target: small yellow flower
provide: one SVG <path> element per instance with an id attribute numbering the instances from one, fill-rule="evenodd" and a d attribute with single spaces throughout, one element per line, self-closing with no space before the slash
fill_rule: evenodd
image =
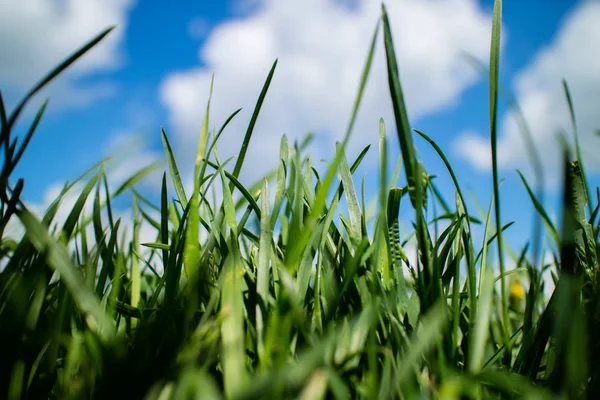
<path id="1" fill-rule="evenodd" d="M 524 299 L 526 295 L 525 289 L 523 285 L 518 278 L 513 281 L 510 291 L 510 298 L 515 301 L 520 301 Z"/>

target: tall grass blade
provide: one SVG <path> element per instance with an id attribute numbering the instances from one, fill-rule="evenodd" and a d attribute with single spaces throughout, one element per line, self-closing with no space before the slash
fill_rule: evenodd
<path id="1" fill-rule="evenodd" d="M 199 202 L 200 180 L 203 179 L 199 175 L 201 165 L 204 159 L 208 137 L 208 133 L 210 104 L 214 81 L 213 75 L 209 92 L 209 100 L 208 100 L 199 139 L 194 172 L 194 190 L 191 197 L 189 205 L 189 211 L 185 239 L 184 262 L 184 266 L 187 276 L 190 281 L 190 293 L 196 293 L 195 282 L 199 279 L 198 272 L 200 258 L 199 239 L 199 227 L 200 223 L 199 208 Z"/>
<path id="2" fill-rule="evenodd" d="M 88 326 L 105 339 L 111 339 L 114 334 L 114 328 L 111 319 L 107 316 L 95 295 L 87 288 L 83 279 L 75 267 L 72 263 L 64 246 L 57 242 L 47 233 L 46 228 L 26 209 L 24 208 L 18 211 L 18 216 L 26 229 L 27 236 L 35 248 L 44 255 L 49 266 L 60 274 L 62 280 L 81 311 L 85 315 Z"/>
<path id="3" fill-rule="evenodd" d="M 166 133 L 161 126 L 161 136 L 164 148 L 167 154 L 167 160 L 172 181 L 180 203 L 183 209 L 186 209 L 188 201 L 185 192 L 180 173 L 175 160 L 170 144 L 167 137 Z"/>
<path id="4" fill-rule="evenodd" d="M 25 106 L 33 96 L 49 83 L 78 59 L 86 53 L 98 43 L 116 27 L 113 26 L 106 29 L 78 50 L 56 67 L 31 89 L 21 101 L 8 119 L 7 123 L 2 126 L 1 138 L 7 137 L 9 132 Z"/>
<path id="5" fill-rule="evenodd" d="M 252 136 L 256 122 L 273 77 L 277 64 L 278 60 L 275 60 L 270 70 L 262 89 L 256 104 L 247 130 L 242 143 L 239 153 L 238 152 L 236 163 L 233 172 L 233 177 L 238 178 L 242 168 L 245 158 L 248 146 Z M 232 185 L 229 190 L 233 190 Z"/>
<path id="6" fill-rule="evenodd" d="M 337 149 L 341 154 L 340 168 L 341 178 L 344 189 L 349 215 L 351 230 L 351 237 L 356 241 L 360 240 L 361 232 L 361 218 L 362 220 L 361 212 L 352 177 L 345 154 L 344 150 L 339 141 L 336 145 Z"/>
<path id="7" fill-rule="evenodd" d="M 227 397 L 232 398 L 247 383 L 247 375 L 245 359 L 244 326 L 244 307 L 242 289 L 240 279 L 240 273 L 242 269 L 236 238 L 232 235 L 231 240 L 233 254 L 226 263 L 226 268 L 223 273 L 221 285 L 221 299 L 222 303 L 221 310 L 221 332 L 222 342 L 221 349 L 223 369 L 224 389 Z"/>
<path id="8" fill-rule="evenodd" d="M 502 16 L 502 0 L 495 0 L 494 5 L 490 59 L 489 91 L 490 101 L 490 131 L 493 181 L 493 188 L 496 228 L 498 234 L 497 243 L 500 274 L 504 276 L 505 268 L 501 218 L 498 170 L 497 131 L 497 114 L 498 84 L 500 53 L 501 24 Z M 509 324 L 508 307 L 508 302 L 505 278 L 501 279 L 502 332 L 504 343 L 508 343 L 510 336 L 508 329 Z"/>
<path id="9" fill-rule="evenodd" d="M 583 177 L 583 185 L 585 192 L 587 198 L 590 198 L 590 191 L 587 182 L 581 151 L 579 140 L 579 136 L 571 93 L 567 82 L 563 78 L 562 85 L 563 83 L 563 88 L 568 105 L 569 113 L 573 131 L 575 146 L 576 157 L 581 169 L 581 174 Z M 592 211 L 592 207 L 591 203 L 588 203 L 588 211 L 591 215 Z"/>

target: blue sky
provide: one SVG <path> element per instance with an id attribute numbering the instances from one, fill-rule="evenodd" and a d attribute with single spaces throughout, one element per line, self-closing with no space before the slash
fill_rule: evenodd
<path id="1" fill-rule="evenodd" d="M 206 102 L 211 73 L 216 73 L 211 126 L 218 128 L 227 116 L 241 106 L 243 110 L 225 133 L 220 148 L 221 160 L 236 153 L 258 94 L 273 60 L 280 59 L 249 153 L 242 179 L 248 184 L 276 163 L 281 133 L 297 139 L 310 129 L 316 130 L 315 160 L 332 157 L 335 141 L 343 137 L 370 40 L 379 15 L 380 3 L 368 1 L 305 0 L 301 1 L 258 0 L 211 2 L 178 1 L 177 5 L 157 0 L 136 1 L 130 0 L 54 2 L 9 0 L 0 16 L 3 49 L 0 82 L 8 107 L 55 64 L 108 25 L 119 25 L 109 37 L 42 94 L 50 97 L 50 107 L 15 175 L 25 177 L 25 198 L 31 203 L 46 204 L 63 181 L 74 178 L 103 157 L 121 151 L 125 162 L 111 173 L 116 183 L 132 170 L 164 157 L 158 128 L 163 125 L 172 141 L 185 179 L 189 182 L 198 131 Z M 489 122 L 487 82 L 459 56 L 464 50 L 487 62 L 491 27 L 492 0 L 396 0 L 387 2 L 412 126 L 427 133 L 445 150 L 463 186 L 487 207 L 491 191 L 491 171 L 489 165 Z M 592 131 L 600 126 L 596 102 L 600 93 L 598 46 L 600 42 L 600 3 L 595 1 L 504 1 L 501 78 L 520 102 L 544 161 L 548 185 L 547 205 L 555 206 L 559 200 L 560 160 L 555 135 L 560 128 L 569 129 L 566 103 L 561 92 L 561 78 L 566 78 L 571 86 L 589 173 L 599 170 L 599 144 Z M 518 220 L 509 238 L 517 243 L 528 238 L 532 209 L 514 169 L 528 171 L 527 159 L 509 110 L 500 105 L 500 153 L 504 221 Z M 351 160 L 366 143 L 376 144 L 379 117 L 385 118 L 393 157 L 399 153 L 388 95 L 381 35 L 374 67 L 348 153 Z M 444 167 L 427 145 L 416 136 L 419 151 L 429 172 L 439 176 L 438 183 L 449 202 L 453 203 L 453 188 Z M 368 193 L 374 194 L 377 180 L 375 144 L 361 173 L 367 173 Z M 151 196 L 158 193 L 159 179 L 156 175 L 145 184 L 144 191 Z M 25 128 L 36 107 L 31 107 L 20 127 Z"/>

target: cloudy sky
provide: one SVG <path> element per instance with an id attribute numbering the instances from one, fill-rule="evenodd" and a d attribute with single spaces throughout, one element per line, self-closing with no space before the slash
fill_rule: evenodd
<path id="1" fill-rule="evenodd" d="M 134 169 L 163 158 L 159 127 L 163 125 L 171 140 L 185 180 L 189 183 L 201 120 L 208 96 L 211 75 L 216 74 L 210 124 L 217 129 L 235 109 L 244 108 L 224 133 L 219 148 L 221 159 L 236 154 L 259 93 L 273 61 L 278 58 L 278 66 L 252 141 L 241 178 L 248 185 L 276 164 L 280 138 L 285 133 L 292 141 L 313 130 L 317 136 L 312 150 L 317 164 L 321 158 L 332 158 L 336 142 L 345 132 L 367 52 L 381 9 L 381 1 L 359 0 L 242 0 L 210 2 L 139 0 L 69 0 L 50 2 L 43 0 L 4 0 L 0 17 L 1 46 L 0 87 L 9 109 L 49 69 L 109 25 L 118 27 L 35 100 L 19 126 L 22 132 L 45 96 L 51 97 L 48 110 L 15 176 L 25 177 L 25 197 L 30 203 L 44 204 L 65 180 L 72 179 L 106 155 L 121 153 L 123 162 L 110 176 L 116 183 Z M 388 0 L 387 4 L 399 61 L 399 66 L 412 126 L 427 133 L 445 150 L 464 188 L 487 208 L 491 191 L 491 163 L 489 155 L 489 108 L 486 78 L 463 57 L 467 53 L 487 63 L 491 30 L 492 0 Z M 548 206 L 555 206 L 560 196 L 560 158 L 557 135 L 562 131 L 572 134 L 561 81 L 564 77 L 570 85 L 577 116 L 580 138 L 589 173 L 600 170 L 600 139 L 594 132 L 600 125 L 596 99 L 600 98 L 600 23 L 600 2 L 588 0 L 504 1 L 501 79 L 520 105 L 545 167 Z M 527 238 L 532 211 L 515 169 L 529 173 L 528 157 L 512 112 L 501 102 L 499 147 L 505 220 L 517 219 L 511 238 Z M 347 152 L 351 160 L 366 144 L 376 144 L 379 118 L 386 120 L 393 157 L 399 153 L 389 95 L 381 34 L 372 71 L 356 126 Z M 438 175 L 438 184 L 450 202 L 453 198 L 452 184 L 439 159 L 420 138 L 415 139 L 428 172 Z M 366 176 L 368 195 L 377 190 L 376 149 L 374 145 L 362 171 Z M 146 182 L 144 190 L 151 196 L 158 193 L 159 181 L 156 177 Z"/>

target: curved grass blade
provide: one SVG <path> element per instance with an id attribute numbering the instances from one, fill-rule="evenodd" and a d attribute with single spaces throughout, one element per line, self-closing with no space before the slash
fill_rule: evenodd
<path id="1" fill-rule="evenodd" d="M 231 239 L 232 255 L 229 259 L 223 272 L 221 287 L 221 334 L 222 340 L 221 349 L 225 395 L 229 398 L 233 398 L 248 380 L 245 358 L 244 325 L 244 307 L 242 288 L 240 280 L 240 272 L 242 268 L 237 240 L 232 234 Z"/>
<path id="2" fill-rule="evenodd" d="M 70 240 L 78 220 L 84 207 L 88 197 L 90 193 L 93 189 L 99 178 L 100 170 L 87 184 L 79 196 L 73 208 L 67 218 L 63 226 L 62 231 L 63 240 L 67 241 Z"/>
<path id="3" fill-rule="evenodd" d="M 88 325 L 102 338 L 108 340 L 114 336 L 114 330 L 113 323 L 102 307 L 99 301 L 92 291 L 87 288 L 82 277 L 72 263 L 65 247 L 50 236 L 43 225 L 24 207 L 16 213 L 26 229 L 26 234 L 35 248 L 41 253 L 45 255 L 48 265 L 55 271 L 60 273 L 61 281 L 65 284 L 67 289 L 81 311 L 85 315 Z"/>
<path id="4" fill-rule="evenodd" d="M 384 28 L 384 41 L 386 54 L 389 90 L 392 101 L 398 137 L 405 168 L 405 172 L 410 200 L 416 213 L 416 225 L 417 243 L 420 251 L 423 274 L 422 286 L 432 287 L 432 291 L 427 302 L 422 302 L 422 309 L 425 313 L 428 307 L 433 305 L 441 295 L 441 275 L 436 271 L 432 271 L 430 244 L 425 219 L 423 214 L 424 198 L 422 188 L 422 178 L 425 171 L 422 165 L 417 159 L 416 150 L 413 143 L 404 97 L 401 86 L 398 67 L 388 15 L 385 5 L 382 5 L 382 16 Z M 430 285 L 433 275 L 440 277 L 439 281 Z"/>
<path id="5" fill-rule="evenodd" d="M 99 42 L 115 28 L 115 25 L 106 29 L 56 67 L 28 92 L 18 105 L 15 110 L 8 119 L 7 123 L 3 124 L 1 136 L 2 138 L 7 137 L 15 122 L 22 110 L 32 97 L 67 68 L 74 62 L 82 56 Z"/>
<path id="6" fill-rule="evenodd" d="M 277 172 L 277 177 L 273 211 L 271 215 L 270 226 L 271 230 L 274 229 L 279 215 L 285 189 L 285 184 L 287 176 L 286 164 L 288 163 L 289 155 L 289 146 L 287 136 L 283 134 L 280 144 L 280 157 L 279 155 L 280 163 Z"/>
<path id="7" fill-rule="evenodd" d="M 412 138 L 410 127 L 399 76 L 398 66 L 392 36 L 389 20 L 386 7 L 382 4 L 382 16 L 384 28 L 384 36 L 387 64 L 389 88 L 393 106 L 401 152 L 406 172 L 406 176 L 409 188 L 409 193 L 413 207 L 417 210 L 421 205 L 416 203 L 416 194 L 420 189 L 421 180 L 417 177 L 416 154 Z"/>
<path id="8" fill-rule="evenodd" d="M 348 209 L 350 222 L 350 235 L 352 239 L 358 242 L 361 236 L 361 218 L 362 220 L 361 212 L 352 177 L 345 154 L 344 150 L 339 141 L 336 145 L 338 151 L 341 153 L 340 170 L 342 184 L 345 188 L 344 192 L 346 197 L 346 201 Z"/>
<path id="9" fill-rule="evenodd" d="M 119 187 L 112 195 L 113 198 L 124 192 L 126 190 L 134 185 L 153 171 L 163 163 L 161 161 L 157 161 L 141 169 L 126 180 L 122 183 Z"/>
<path id="10" fill-rule="evenodd" d="M 137 308 L 139 304 L 141 296 L 141 273 L 139 260 L 136 255 L 132 255 L 131 260 L 131 282 L 130 303 L 132 307 Z M 131 253 L 139 253 L 139 237 L 141 225 L 139 218 L 139 203 L 138 199 L 134 197 L 132 204 L 133 210 L 133 239 L 130 245 Z M 131 321 L 132 328 L 135 328 L 137 322 L 135 319 Z"/>
<path id="11" fill-rule="evenodd" d="M 163 145 L 167 154 L 167 160 L 172 181 L 180 203 L 183 209 L 187 208 L 188 201 L 177 165 L 169 142 L 166 133 L 161 126 L 161 134 Z"/>
<path id="12" fill-rule="evenodd" d="M 501 23 L 502 13 L 502 0 L 495 0 L 492 25 L 492 33 L 490 57 L 490 73 L 489 77 L 490 123 L 493 186 L 494 206 L 495 210 L 496 230 L 498 233 L 497 243 L 500 274 L 504 275 L 505 269 L 501 217 L 498 169 L 497 132 L 497 113 L 498 83 L 500 56 Z M 502 330 L 504 344 L 509 343 L 511 335 L 508 330 L 509 323 L 508 306 L 508 302 L 505 278 L 501 279 Z"/>
<path id="13" fill-rule="evenodd" d="M 470 225 L 469 223 L 471 219 L 467 210 L 466 203 L 459 184 L 455 174 L 451 165 L 440 147 L 427 135 L 424 132 L 414 129 L 414 131 L 426 140 L 434 149 L 442 160 L 448 171 L 450 175 L 461 201 L 467 217 L 467 222 L 469 225 L 469 231 L 470 229 Z"/>
<path id="14" fill-rule="evenodd" d="M 264 314 L 258 301 L 256 305 L 257 343 L 259 360 L 264 369 L 267 365 L 268 361 L 265 356 L 264 333 L 265 317 L 269 315 L 266 311 L 269 294 L 270 279 L 269 262 L 272 250 L 271 248 L 272 234 L 269 211 L 269 196 L 268 183 L 265 179 L 263 183 L 262 194 L 262 213 L 260 221 L 260 240 L 258 252 L 258 258 L 256 284 L 257 295 L 262 301 L 263 306 L 265 307 Z"/>
<path id="15" fill-rule="evenodd" d="M 39 123 L 48 104 L 48 98 L 43 103 L 39 109 L 31 126 L 23 142 L 14 158 L 12 158 L 12 162 L 8 162 L 8 158 L 5 163 L 5 167 L 8 167 L 8 171 L 3 172 L 1 176 L 7 176 L 11 174 L 11 173 L 18 163 L 23 155 Z"/>
<path id="16" fill-rule="evenodd" d="M 230 182 L 230 186 L 232 185 L 239 190 L 243 197 L 256 214 L 257 218 L 260 219 L 261 214 L 261 210 L 253 196 L 251 194 L 235 176 L 229 172 L 218 167 L 218 165 L 206 159 L 205 158 L 204 162 L 214 168 L 220 171 Z M 235 208 L 237 209 L 237 205 Z"/>
<path id="17" fill-rule="evenodd" d="M 526 189 L 535 208 L 538 212 L 542 218 L 546 226 L 549 231 L 552 238 L 557 247 L 560 247 L 560 238 L 558 232 L 546 211 L 531 189 L 528 183 L 522 173 L 518 169 L 517 172 L 521 179 Z"/>
<path id="18" fill-rule="evenodd" d="M 400 387 L 405 386 L 407 380 L 421 362 L 422 358 L 428 351 L 434 347 L 436 342 L 440 340 L 441 335 L 444 331 L 447 320 L 447 313 L 446 306 L 442 303 L 438 303 L 430 308 L 427 314 L 422 317 L 420 329 L 412 336 L 412 341 L 408 350 L 402 359 L 402 363 L 397 371 L 396 384 Z"/>
<path id="19" fill-rule="evenodd" d="M 480 371 L 482 366 L 485 348 L 488 339 L 493 289 L 494 277 L 493 272 L 484 268 L 481 274 L 482 278 L 477 309 L 477 316 L 475 320 L 473 331 L 469 335 L 471 340 L 470 347 L 469 372 L 476 373 Z"/>
<path id="20" fill-rule="evenodd" d="M 579 164 L 581 170 L 581 174 L 583 178 L 583 185 L 587 199 L 591 198 L 590 191 L 587 182 L 579 141 L 579 137 L 574 108 L 571 94 L 567 82 L 563 79 L 562 83 L 568 105 L 570 118 L 572 126 L 575 144 L 575 148 L 577 160 Z M 592 206 L 590 201 L 588 204 L 588 210 L 591 215 L 592 212 Z"/>
<path id="21" fill-rule="evenodd" d="M 233 177 L 238 178 L 243 164 L 249 143 L 251 139 L 258 116 L 270 85 L 277 65 L 278 60 L 275 60 L 270 70 L 264 85 L 259 96 L 248 127 L 239 152 L 233 172 Z M 230 182 L 230 190 L 234 190 L 232 185 Z"/>
<path id="22" fill-rule="evenodd" d="M 545 179 L 539 152 L 535 145 L 532 133 L 521 109 L 514 95 L 502 85 L 499 83 L 498 88 L 499 94 L 503 96 L 508 106 L 514 113 L 515 118 L 523 137 L 527 149 L 527 153 L 537 184 L 537 197 L 540 204 L 543 204 Z M 542 237 L 541 230 L 542 218 L 539 214 L 535 214 L 532 236 L 533 238 L 532 255 L 532 264 L 536 267 L 539 263 Z M 478 70 L 484 75 L 488 72 L 486 66 L 479 60 L 470 54 L 466 54 L 467 60 Z"/>

